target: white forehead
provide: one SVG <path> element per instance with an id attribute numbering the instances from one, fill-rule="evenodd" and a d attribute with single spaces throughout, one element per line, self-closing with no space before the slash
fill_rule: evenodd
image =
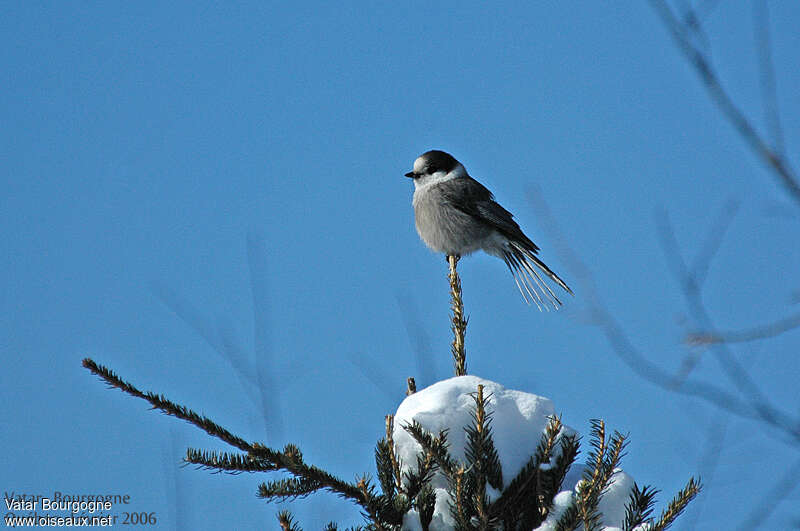
<path id="1" fill-rule="evenodd" d="M 424 157 L 420 156 L 414 161 L 413 170 L 416 173 L 421 173 L 425 167 L 426 163 L 426 159 Z"/>

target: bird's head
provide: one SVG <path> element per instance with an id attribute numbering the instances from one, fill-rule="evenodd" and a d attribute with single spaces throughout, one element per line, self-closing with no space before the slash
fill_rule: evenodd
<path id="1" fill-rule="evenodd" d="M 423 186 L 440 182 L 467 175 L 466 171 L 462 164 L 449 154 L 443 151 L 437 150 L 432 150 L 424 153 L 414 161 L 413 170 L 405 174 L 405 176 L 413 179 L 416 187 Z"/>

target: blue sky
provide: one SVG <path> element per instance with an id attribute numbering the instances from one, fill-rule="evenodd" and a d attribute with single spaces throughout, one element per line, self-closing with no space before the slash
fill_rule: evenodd
<path id="1" fill-rule="evenodd" d="M 716 109 L 647 3 L 436 3 L 170 3 L 100 4 L 9 2 L 1 6 L 0 127 L 0 322 L 2 487 L 9 492 L 129 493 L 135 511 L 155 511 L 165 529 L 272 527 L 277 507 L 254 498 L 258 476 L 223 476 L 179 466 L 185 446 L 222 449 L 222 444 L 103 385 L 79 366 L 88 355 L 145 389 L 155 390 L 208 415 L 247 439 L 299 444 L 307 460 L 346 478 L 375 469 L 371 451 L 383 430 L 383 415 L 395 411 L 410 375 L 422 386 L 451 375 L 445 262 L 422 245 L 413 228 L 412 184 L 402 176 L 421 152 L 434 148 L 448 150 L 507 207 L 542 250 L 542 258 L 576 289 L 561 312 L 542 313 L 524 305 L 502 261 L 479 254 L 460 263 L 468 322 L 468 372 L 553 399 L 567 424 L 587 433 L 590 417 L 632 434 L 625 469 L 639 481 L 663 489 L 662 502 L 707 464 L 708 440 L 726 434 L 704 496 L 686 516 L 699 528 L 736 526 L 745 521 L 799 453 L 775 431 L 728 415 L 704 403 L 660 390 L 632 373 L 614 353 L 586 311 L 586 291 L 557 250 L 567 243 L 590 268 L 605 304 L 647 358 L 674 373 L 688 353 L 681 340 L 694 325 L 659 244 L 654 212 L 668 210 L 684 254 L 694 256 L 728 200 L 739 201 L 739 210 L 709 270 L 703 300 L 721 330 L 763 324 L 797 311 L 798 210 Z M 723 2 L 704 20 L 718 73 L 743 111 L 764 131 L 750 2 Z M 800 144 L 799 7 L 788 2 L 770 5 L 778 97 L 790 160 Z M 735 353 L 775 405 L 797 412 L 798 331 L 765 341 L 734 346 Z M 261 399 L 248 393 L 237 373 L 200 332 L 256 357 L 266 372 L 267 421 Z M 358 512 L 327 493 L 288 505 L 309 530 L 331 519 L 353 525 Z M 796 526 L 798 493 L 786 493 L 764 528 Z M 565 239 L 559 242 L 527 198 L 533 184 L 557 219 Z M 701 352 L 693 378 L 730 386 L 711 356 Z M 251 269 L 260 293 L 254 304 Z"/>

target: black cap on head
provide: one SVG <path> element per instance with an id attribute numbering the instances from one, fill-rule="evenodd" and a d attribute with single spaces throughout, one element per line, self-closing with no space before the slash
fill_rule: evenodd
<path id="1" fill-rule="evenodd" d="M 407 177 L 417 177 L 423 175 L 428 175 L 440 171 L 448 173 L 452 170 L 459 164 L 457 160 L 449 154 L 443 151 L 437 150 L 431 150 L 422 154 L 415 162 L 413 171 L 406 174 Z"/>
<path id="2" fill-rule="evenodd" d="M 459 163 L 456 159 L 446 152 L 438 150 L 430 150 L 421 156 L 426 162 L 426 173 L 434 173 L 438 171 L 450 172 Z"/>

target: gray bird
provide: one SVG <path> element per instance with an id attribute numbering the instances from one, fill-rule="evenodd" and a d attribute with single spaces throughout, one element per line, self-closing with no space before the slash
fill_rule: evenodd
<path id="1" fill-rule="evenodd" d="M 546 300 L 557 310 L 561 302 L 539 273 L 544 274 L 570 294 L 572 289 L 535 255 L 540 250 L 522 231 L 509 212 L 496 202 L 492 193 L 469 175 L 463 165 L 448 153 L 436 149 L 423 154 L 415 160 L 412 171 L 404 175 L 413 179 L 415 187 L 412 204 L 415 212 L 415 223 L 418 234 L 429 248 L 446 255 L 463 256 L 481 249 L 489 254 L 504 259 L 526 303 L 535 302 L 539 308 L 547 307 Z"/>

